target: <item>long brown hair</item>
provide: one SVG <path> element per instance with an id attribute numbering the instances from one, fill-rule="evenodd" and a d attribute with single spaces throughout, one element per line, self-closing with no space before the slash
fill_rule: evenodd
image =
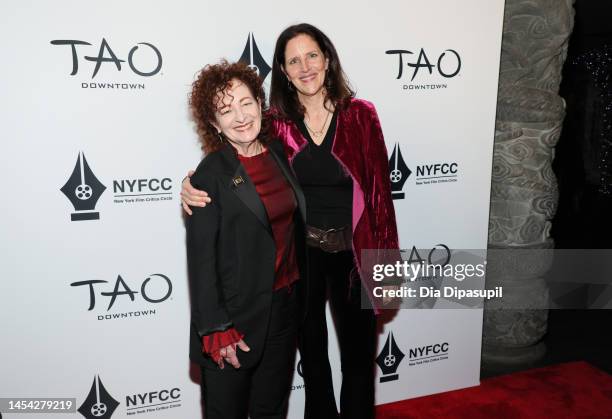
<path id="1" fill-rule="evenodd" d="M 351 98 L 355 96 L 355 92 L 352 90 L 342 69 L 338 55 L 332 42 L 323 32 L 314 26 L 306 23 L 301 23 L 287 28 L 280 34 L 277 40 L 273 60 L 270 99 L 270 105 L 274 110 L 276 116 L 282 118 L 299 119 L 303 117 L 305 110 L 299 101 L 295 88 L 290 87 L 290 83 L 282 70 L 285 60 L 285 51 L 287 43 L 296 36 L 303 34 L 312 38 L 318 45 L 325 57 L 329 60 L 329 64 L 325 79 L 326 99 L 331 100 L 335 107 L 344 108 Z"/>

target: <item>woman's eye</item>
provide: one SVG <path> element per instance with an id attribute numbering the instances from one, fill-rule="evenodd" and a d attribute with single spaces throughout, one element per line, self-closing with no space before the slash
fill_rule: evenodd
<path id="1" fill-rule="evenodd" d="M 318 55 L 317 53 L 311 53 L 310 56 L 311 58 L 315 58 L 319 56 Z"/>
<path id="2" fill-rule="evenodd" d="M 289 62 L 289 64 L 295 64 L 297 63 L 297 59 L 291 59 Z"/>
<path id="3" fill-rule="evenodd" d="M 231 110 L 226 108 L 219 111 L 219 112 L 221 115 L 225 115 L 229 113 L 230 111 Z"/>

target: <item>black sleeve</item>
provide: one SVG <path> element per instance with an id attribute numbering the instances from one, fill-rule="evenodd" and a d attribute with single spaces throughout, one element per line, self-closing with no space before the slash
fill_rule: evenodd
<path id="1" fill-rule="evenodd" d="M 193 186 L 199 189 L 208 191 L 215 199 L 204 207 L 192 207 L 193 215 L 187 218 L 187 254 L 191 297 L 192 319 L 196 329 L 201 336 L 228 329 L 233 326 L 226 309 L 220 289 L 219 278 L 217 272 L 217 245 L 221 215 L 217 201 L 219 199 L 217 183 L 213 174 L 201 172 L 197 173 L 192 178 Z"/>

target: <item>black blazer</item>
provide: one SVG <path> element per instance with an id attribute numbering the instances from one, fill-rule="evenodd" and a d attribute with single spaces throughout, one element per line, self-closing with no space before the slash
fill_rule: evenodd
<path id="1" fill-rule="evenodd" d="M 199 165 L 191 179 L 191 183 L 195 188 L 208 191 L 213 201 L 205 207 L 192 207 L 193 213 L 187 220 L 187 250 L 191 299 L 191 329 L 190 356 L 191 360 L 205 366 L 214 366 L 213 362 L 202 354 L 201 336 L 234 327 L 244 335 L 244 339 L 251 350 L 247 352 L 238 351 L 238 357 L 242 367 L 254 366 L 261 357 L 269 320 L 275 266 L 276 248 L 266 210 L 251 180 L 229 144 L 217 151 L 208 154 Z M 280 142 L 274 141 L 268 145 L 269 151 L 294 191 L 298 205 L 294 218 L 296 237 L 296 252 L 301 278 L 296 284 L 295 292 L 299 293 L 298 301 L 303 301 L 305 290 L 305 245 L 304 222 L 306 213 L 304 196 L 290 168 Z"/>

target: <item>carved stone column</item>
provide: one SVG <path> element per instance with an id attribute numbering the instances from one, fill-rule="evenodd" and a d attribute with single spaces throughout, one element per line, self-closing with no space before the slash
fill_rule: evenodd
<path id="1" fill-rule="evenodd" d="M 564 100 L 558 95 L 562 68 L 567 52 L 568 39 L 573 27 L 573 0 L 506 0 L 498 97 L 489 230 L 489 249 L 515 249 L 510 252 L 495 252 L 488 262 L 487 286 L 502 285 L 506 305 L 518 300 L 526 308 L 519 310 L 498 310 L 500 303 L 495 301 L 485 306 L 483 345 L 483 361 L 485 365 L 499 363 L 521 363 L 536 360 L 544 354 L 545 349 L 540 342 L 547 329 L 547 310 L 528 309 L 542 306 L 547 299 L 547 290 L 542 276 L 550 266 L 551 260 L 528 250 L 552 248 L 553 244 L 550 234 L 551 220 L 556 210 L 558 197 L 556 180 L 551 165 L 564 117 Z"/>

